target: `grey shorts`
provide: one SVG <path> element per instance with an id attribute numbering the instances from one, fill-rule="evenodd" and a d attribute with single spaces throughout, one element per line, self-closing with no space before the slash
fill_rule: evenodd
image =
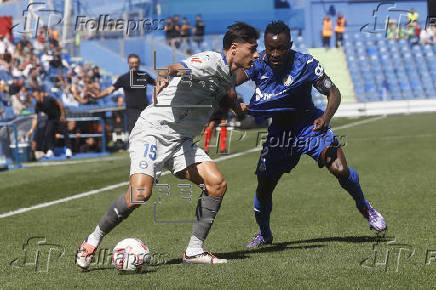
<path id="1" fill-rule="evenodd" d="M 191 138 L 174 138 L 174 136 L 165 132 L 165 128 L 159 130 L 140 117 L 130 135 L 129 142 L 129 150 L 131 162 L 130 171 L 130 175 L 139 173 L 146 174 L 154 178 L 156 183 L 159 178 L 164 167 L 168 168 L 173 174 L 181 171 L 193 164 L 212 160 L 202 149 L 195 144 Z"/>

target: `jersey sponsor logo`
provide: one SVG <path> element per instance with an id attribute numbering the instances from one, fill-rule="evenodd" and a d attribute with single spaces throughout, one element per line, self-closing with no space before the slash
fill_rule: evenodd
<path id="1" fill-rule="evenodd" d="M 201 63 L 203 62 L 199 59 L 201 58 L 196 57 L 192 57 L 194 58 L 191 58 L 191 62 L 196 62 Z"/>
<path id="2" fill-rule="evenodd" d="M 283 79 L 283 83 L 285 86 L 289 86 L 293 83 L 294 79 L 291 75 L 287 75 L 289 76 L 285 76 Z"/>
<path id="3" fill-rule="evenodd" d="M 260 89 L 261 88 L 256 88 L 255 92 L 256 96 L 256 101 L 263 100 L 268 100 L 272 98 L 280 95 L 283 94 L 287 93 L 288 89 L 286 89 L 280 92 L 276 93 L 266 94 L 268 93 L 262 93 Z"/>

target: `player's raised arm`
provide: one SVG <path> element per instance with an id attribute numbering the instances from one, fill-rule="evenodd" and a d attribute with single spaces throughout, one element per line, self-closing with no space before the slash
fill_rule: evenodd
<path id="1" fill-rule="evenodd" d="M 314 121 L 314 125 L 313 130 L 316 131 L 320 130 L 323 131 L 327 129 L 331 120 L 338 108 L 341 102 L 341 95 L 339 90 L 327 75 L 324 72 L 323 75 L 314 83 L 314 87 L 322 94 L 326 95 L 328 100 L 327 106 L 325 111 L 323 115 L 319 118 Z"/>

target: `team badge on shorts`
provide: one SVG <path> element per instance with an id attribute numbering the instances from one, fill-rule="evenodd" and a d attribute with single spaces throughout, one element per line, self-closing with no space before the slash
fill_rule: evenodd
<path id="1" fill-rule="evenodd" d="M 292 76 L 290 75 L 286 76 L 283 79 L 283 84 L 286 86 L 288 86 L 292 84 L 294 80 Z"/>
<path id="2" fill-rule="evenodd" d="M 139 163 L 139 167 L 142 169 L 144 169 L 148 168 L 148 163 L 145 161 L 140 161 Z"/>

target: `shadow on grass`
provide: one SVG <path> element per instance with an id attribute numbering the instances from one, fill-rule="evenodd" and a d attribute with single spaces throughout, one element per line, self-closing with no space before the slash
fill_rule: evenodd
<path id="1" fill-rule="evenodd" d="M 349 243 L 365 243 L 386 242 L 392 240 L 393 237 L 383 236 L 336 236 L 332 237 L 326 237 L 303 240 L 285 242 L 275 243 L 269 246 L 265 246 L 260 248 L 250 249 L 246 249 L 238 251 L 223 253 L 216 253 L 216 256 L 220 258 L 231 259 L 244 259 L 249 258 L 249 254 L 262 253 L 275 252 L 279 251 L 294 250 L 301 250 L 326 247 L 328 245 L 318 243 L 322 243 L 340 242 Z M 181 258 L 168 260 L 166 264 L 179 264 L 183 262 Z M 305 245 L 298 245 L 301 244 L 307 244 L 310 243 L 317 243 L 319 244 Z"/>
<path id="2" fill-rule="evenodd" d="M 120 275 L 140 275 L 156 272 L 156 270 L 151 270 L 147 268 L 149 267 L 144 267 L 144 269 L 140 272 L 131 271 L 119 272 Z M 111 267 L 105 267 L 91 268 L 87 270 L 83 270 L 82 273 L 92 272 L 97 271 L 107 271 L 105 270 L 117 271 L 113 266 Z"/>
<path id="3" fill-rule="evenodd" d="M 335 236 L 331 237 L 325 237 L 303 240 L 275 243 L 259 248 L 236 251 L 224 253 L 216 253 L 216 256 L 220 258 L 231 259 L 244 259 L 249 258 L 249 254 L 274 252 L 292 250 L 302 250 L 326 247 L 328 243 L 338 242 L 349 243 L 367 243 L 386 242 L 391 240 L 395 237 L 387 236 Z M 150 265 L 147 267 L 154 267 L 167 265 L 182 264 L 182 258 L 177 258 L 166 261 L 166 263 L 157 265 Z M 97 268 L 91 269 L 88 271 L 94 271 L 114 269 L 113 267 Z M 149 272 L 155 272 L 155 270 L 147 270 L 138 274 L 143 274 Z M 317 244 L 310 244 L 315 243 Z M 326 244 L 319 244 L 324 243 Z"/>

